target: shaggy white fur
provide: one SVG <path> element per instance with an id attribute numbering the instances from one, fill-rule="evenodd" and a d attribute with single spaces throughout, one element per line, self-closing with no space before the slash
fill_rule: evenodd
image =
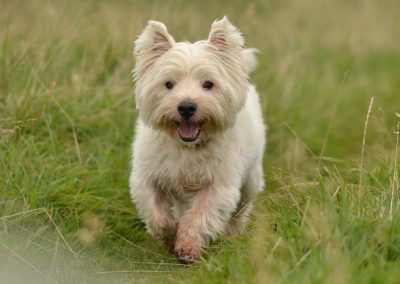
<path id="1" fill-rule="evenodd" d="M 264 187 L 262 163 L 266 135 L 258 95 L 254 87 L 248 81 L 248 75 L 256 66 L 255 49 L 243 49 L 244 40 L 240 32 L 225 18 L 214 22 L 208 39 L 194 43 L 182 42 L 176 43 L 163 23 L 151 21 L 136 41 L 134 51 L 136 62 L 134 73 L 136 84 L 136 101 L 139 114 L 133 146 L 132 172 L 130 178 L 131 196 L 151 235 L 162 238 L 169 243 L 180 260 L 190 262 L 197 260 L 208 240 L 216 238 L 220 233 L 236 233 L 242 228 L 250 210 L 252 199 Z"/>

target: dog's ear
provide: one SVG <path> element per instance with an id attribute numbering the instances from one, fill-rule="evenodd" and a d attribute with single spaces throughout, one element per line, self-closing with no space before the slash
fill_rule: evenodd
<path id="1" fill-rule="evenodd" d="M 244 40 L 239 30 L 233 25 L 230 22 L 225 15 L 222 19 L 214 21 L 212 25 L 208 40 L 210 44 L 216 47 L 220 51 L 225 51 L 231 48 L 237 49 L 241 49 L 244 44 Z"/>
<path id="2" fill-rule="evenodd" d="M 163 23 L 156 21 L 150 20 L 147 26 L 142 33 L 135 42 L 134 50 L 133 53 L 136 60 L 135 77 L 139 77 L 143 75 L 148 69 L 157 59 L 171 48 L 175 43 L 174 39 L 168 32 L 166 27 Z"/>

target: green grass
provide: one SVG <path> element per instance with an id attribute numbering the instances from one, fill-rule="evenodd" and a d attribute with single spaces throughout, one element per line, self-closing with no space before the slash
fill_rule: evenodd
<path id="1" fill-rule="evenodd" d="M 84 1 L 3 1 L 0 13 L 0 217 L 0 280 L 9 282 L 103 282 L 264 283 L 400 283 L 399 135 L 400 107 L 400 25 L 398 20 L 399 2 L 394 0 L 315 1 L 311 0 L 257 1 L 250 4 L 243 1 Z M 266 189 L 258 198 L 249 226 L 241 236 L 224 237 L 211 244 L 202 261 L 189 267 L 179 264 L 162 245 L 145 234 L 144 228 L 129 197 L 128 186 L 130 147 L 136 116 L 130 70 L 134 64 L 131 54 L 132 42 L 150 18 L 164 21 L 177 40 L 195 40 L 205 38 L 214 19 L 225 14 L 244 32 L 248 46 L 261 49 L 259 66 L 251 77 L 260 92 L 266 121 L 270 127 L 265 162 Z"/>

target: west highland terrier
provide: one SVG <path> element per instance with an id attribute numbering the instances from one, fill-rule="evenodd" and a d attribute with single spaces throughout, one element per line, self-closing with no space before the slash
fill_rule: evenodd
<path id="1" fill-rule="evenodd" d="M 242 34 L 225 18 L 213 22 L 208 39 L 192 43 L 175 41 L 162 22 L 151 21 L 136 41 L 134 51 L 136 62 L 134 74 L 136 84 L 135 95 L 139 115 L 136 127 L 136 136 L 133 143 L 133 157 L 130 184 L 132 198 L 151 235 L 163 239 L 182 262 L 193 262 L 200 258 L 202 250 L 210 239 L 214 239 L 219 235 L 239 232 L 243 227 L 251 209 L 252 201 L 256 194 L 262 190 L 264 184 L 262 163 L 265 141 L 265 131 L 258 93 L 248 80 L 249 74 L 256 66 L 255 49 L 245 49 Z"/>

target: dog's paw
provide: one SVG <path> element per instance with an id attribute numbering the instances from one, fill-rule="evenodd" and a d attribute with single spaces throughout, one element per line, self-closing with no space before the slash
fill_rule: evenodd
<path id="1" fill-rule="evenodd" d="M 191 248 L 187 250 L 181 249 L 176 249 L 175 247 L 174 252 L 176 256 L 177 256 L 178 260 L 182 262 L 182 263 L 189 264 L 193 263 L 199 260 L 201 255 L 201 249 L 195 248 Z"/>
<path id="2" fill-rule="evenodd" d="M 199 260 L 201 255 L 202 249 L 201 245 L 196 243 L 188 243 L 177 240 L 177 241 L 173 250 L 174 253 L 180 261 L 186 264 L 194 263 L 195 262 Z"/>

